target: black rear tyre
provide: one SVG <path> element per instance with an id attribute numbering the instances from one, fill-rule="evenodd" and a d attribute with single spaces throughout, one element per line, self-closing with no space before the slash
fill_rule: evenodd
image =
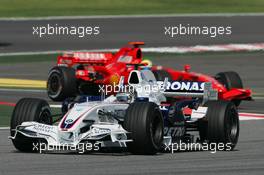
<path id="1" fill-rule="evenodd" d="M 12 115 L 10 125 L 10 130 L 11 136 L 14 136 L 16 127 L 24 122 L 29 121 L 35 121 L 37 122 L 51 125 L 52 123 L 51 110 L 49 105 L 46 101 L 41 99 L 28 98 L 24 98 L 20 100 L 19 100 L 14 109 Z M 33 143 L 36 142 L 36 139 L 27 138 L 21 134 L 17 134 L 15 139 L 12 139 L 13 144 L 17 150 L 24 152 L 34 152 L 33 147 Z"/>
<path id="2" fill-rule="evenodd" d="M 208 123 L 207 124 L 207 135 L 206 137 L 209 142 L 210 143 L 214 143 L 218 144 L 221 143 L 225 145 L 225 149 L 228 150 L 233 150 L 236 145 L 238 140 L 239 134 L 239 119 L 237 109 L 235 105 L 231 102 L 225 101 L 209 101 L 204 105 L 208 107 L 206 117 Z"/>
<path id="3" fill-rule="evenodd" d="M 238 73 L 231 71 L 227 72 L 222 72 L 218 73 L 215 77 L 215 79 L 225 86 L 228 89 L 226 90 L 231 90 L 233 88 L 243 88 L 243 84 L 241 79 Z M 241 100 L 233 100 L 233 101 L 237 107 L 238 106 L 239 106 L 241 102 Z"/>
<path id="4" fill-rule="evenodd" d="M 75 97 L 77 92 L 77 80 L 75 76 L 75 69 L 67 67 L 61 67 L 57 66 L 53 68 L 52 68 L 49 73 L 47 83 L 47 91 L 49 98 L 53 100 L 54 101 L 62 101 L 69 97 Z"/>
<path id="5" fill-rule="evenodd" d="M 127 144 L 129 151 L 134 154 L 156 154 L 160 149 L 162 145 L 163 141 L 163 133 L 164 127 L 163 118 L 158 106 L 154 103 L 150 102 L 137 102 L 131 104 L 128 108 L 126 114 L 124 122 L 124 128 L 129 132 L 131 132 L 131 138 L 133 141 Z"/>

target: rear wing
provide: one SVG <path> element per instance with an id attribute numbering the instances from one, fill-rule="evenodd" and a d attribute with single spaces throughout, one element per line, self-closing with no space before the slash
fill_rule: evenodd
<path id="1" fill-rule="evenodd" d="M 69 53 L 65 53 L 61 56 L 58 56 L 57 63 L 59 65 L 66 64 L 70 66 L 71 66 L 78 63 L 85 64 L 99 64 L 103 65 L 108 63 L 108 62 L 112 61 L 113 57 L 113 54 L 111 53 L 107 53 L 89 52 L 67 52 Z"/>
<path id="2" fill-rule="evenodd" d="M 212 87 L 212 83 L 210 82 L 189 82 L 177 81 L 173 81 L 170 85 L 168 79 L 169 78 L 165 78 L 161 90 L 165 97 L 175 97 L 198 98 L 202 98 L 204 102 L 210 100 L 217 100 L 218 98 L 218 91 L 213 89 Z M 174 84 L 172 83 L 177 84 L 177 87 L 173 89 L 174 88 L 169 88 Z"/>
<path id="3" fill-rule="evenodd" d="M 140 46 L 145 44 L 143 43 L 145 42 L 129 42 L 129 45 L 131 45 L 134 47 L 125 47 L 121 48 L 118 52 L 114 53 L 114 54 L 110 52 L 81 52 L 83 51 L 75 52 L 66 52 L 62 55 L 58 56 L 57 63 L 59 65 L 70 66 L 70 67 L 74 65 L 75 64 L 88 64 L 104 66 L 105 65 L 114 62 L 119 62 L 131 64 L 140 64 L 142 60 L 142 52 Z"/>

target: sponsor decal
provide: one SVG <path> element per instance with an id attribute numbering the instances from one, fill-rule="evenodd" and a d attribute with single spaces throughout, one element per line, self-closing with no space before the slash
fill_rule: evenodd
<path id="1" fill-rule="evenodd" d="M 132 60 L 132 56 L 122 56 L 118 58 L 118 62 L 130 63 Z"/>
<path id="2" fill-rule="evenodd" d="M 168 107 L 164 106 L 159 106 L 159 109 L 163 111 L 168 111 L 170 109 Z"/>
<path id="3" fill-rule="evenodd" d="M 202 82 L 194 82 L 178 81 L 174 81 L 168 82 L 167 86 L 165 87 L 164 88 L 164 83 L 163 81 L 159 81 L 157 82 L 160 87 L 164 89 L 166 90 L 164 91 L 193 91 L 200 92 L 204 91 L 204 84 L 206 83 Z"/>
<path id="4" fill-rule="evenodd" d="M 97 53 L 85 52 L 75 52 L 74 55 L 74 57 L 76 57 L 82 60 L 83 58 L 83 60 L 90 59 L 99 60 L 103 59 L 107 59 L 105 54 L 101 53 Z"/>
<path id="5" fill-rule="evenodd" d="M 52 126 L 47 125 L 38 123 L 34 125 L 33 129 L 39 132 L 43 132 L 48 133 L 54 132 L 54 127 Z"/>
<path id="6" fill-rule="evenodd" d="M 64 123 L 67 125 L 71 124 L 75 121 L 71 119 L 67 119 L 67 121 L 66 119 Z"/>
<path id="7" fill-rule="evenodd" d="M 180 137 L 184 135 L 185 133 L 185 127 L 183 126 L 176 126 L 172 127 L 165 127 L 164 130 L 164 135 L 175 137 Z"/>

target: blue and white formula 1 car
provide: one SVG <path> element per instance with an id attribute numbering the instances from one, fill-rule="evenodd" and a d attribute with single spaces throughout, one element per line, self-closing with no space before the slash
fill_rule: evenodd
<path id="1" fill-rule="evenodd" d="M 63 113 L 58 121 L 54 121 L 49 105 L 46 101 L 41 99 L 25 98 L 20 100 L 17 104 L 13 112 L 11 122 L 11 138 L 14 145 L 19 151 L 28 152 L 36 151 L 35 146 L 39 143 L 45 143 L 46 148 L 59 148 L 67 146 L 78 148 L 79 145 L 85 143 L 91 143 L 96 146 L 95 150 L 106 148 L 118 147 L 123 148 L 134 154 L 155 154 L 165 148 L 165 146 L 175 142 L 194 142 L 192 135 L 193 131 L 197 131 L 200 143 L 223 143 L 233 149 L 237 143 L 239 132 L 239 126 L 238 113 L 235 105 L 231 102 L 217 100 L 217 92 L 212 89 L 210 83 L 204 83 L 201 91 L 188 91 L 188 87 L 201 86 L 200 82 L 177 82 L 177 91 L 172 91 L 168 90 L 169 83 L 166 78 L 161 86 L 156 80 L 153 74 L 150 70 L 135 70 L 130 73 L 128 80 L 129 88 L 123 85 L 124 78 L 121 78 L 119 86 L 119 92 L 100 101 L 92 101 L 64 103 L 63 107 Z M 170 98 L 175 96 L 182 97 L 182 100 L 171 102 L 167 102 L 166 97 Z M 184 114 L 185 108 L 192 109 L 191 114 Z M 179 86 L 184 83 L 184 92 Z"/>

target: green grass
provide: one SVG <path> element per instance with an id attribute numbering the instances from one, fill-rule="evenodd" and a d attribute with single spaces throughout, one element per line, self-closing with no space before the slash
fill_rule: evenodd
<path id="1" fill-rule="evenodd" d="M 70 16 L 81 15 L 110 15 L 133 14 L 158 14 L 181 13 L 212 13 L 235 12 L 264 12 L 264 0 L 192 0 L 148 0 L 150 1 L 142 0 L 95 0 L 55 0 L 0 0 L 0 17 L 27 17 L 50 16 L 65 16 L 72 15 Z"/>

